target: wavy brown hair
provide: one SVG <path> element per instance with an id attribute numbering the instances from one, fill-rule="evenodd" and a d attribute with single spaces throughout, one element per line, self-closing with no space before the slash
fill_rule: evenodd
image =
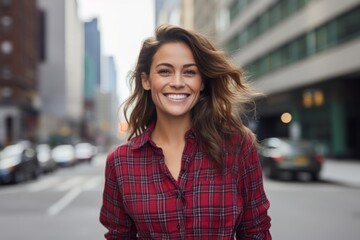
<path id="1" fill-rule="evenodd" d="M 200 140 L 201 145 L 210 157 L 222 166 L 222 155 L 228 146 L 226 142 L 234 132 L 238 132 L 244 136 L 249 134 L 253 136 L 246 126 L 242 123 L 242 117 L 245 113 L 249 103 L 253 103 L 253 98 L 256 94 L 245 81 L 244 73 L 240 68 L 233 65 L 224 52 L 217 50 L 214 46 L 207 38 L 200 34 L 183 28 L 166 24 L 160 26 L 156 29 L 155 36 L 145 40 L 140 51 L 135 69 L 130 76 L 130 82 L 133 92 L 130 96 L 124 103 L 124 112 L 125 118 L 129 125 L 129 139 L 144 132 L 149 123 L 156 120 L 156 111 L 155 106 L 152 100 L 150 91 L 145 91 L 142 86 L 141 73 L 144 72 L 149 75 L 153 57 L 157 51 L 163 44 L 171 42 L 183 42 L 189 46 L 194 56 L 195 61 L 200 72 L 201 72 L 205 87 L 200 96 L 199 100 L 192 110 L 192 124 Z M 126 114 L 131 110 L 130 119 Z M 255 136 L 253 140 L 255 143 Z"/>

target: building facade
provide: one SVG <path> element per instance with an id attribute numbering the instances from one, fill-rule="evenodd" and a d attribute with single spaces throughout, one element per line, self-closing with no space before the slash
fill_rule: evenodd
<path id="1" fill-rule="evenodd" d="M 38 70 L 37 72 L 38 52 L 37 42 L 38 38 L 38 12 L 36 6 L 36 0 L 22 1 L 8 1 L 0 1 L 0 146 L 11 144 L 22 139 L 31 139 L 35 138 L 38 127 L 39 101 L 39 97 L 37 93 L 38 81 L 37 83 Z"/>
<path id="2" fill-rule="evenodd" d="M 106 141 L 106 145 L 109 146 L 118 145 L 120 141 L 119 132 L 117 131 L 119 123 L 119 118 L 118 114 L 119 110 L 119 97 L 117 93 L 118 87 L 117 70 L 115 62 L 115 58 L 112 56 L 104 56 L 103 73 L 103 80 L 101 86 L 101 93 L 98 94 L 98 105 L 96 109 L 97 115 L 98 128 L 102 135 Z"/>
<path id="3" fill-rule="evenodd" d="M 84 41 L 85 43 L 84 47 L 85 57 L 85 66 L 84 73 L 85 71 L 84 94 L 84 111 L 85 111 L 83 123 L 83 132 L 82 134 L 85 139 L 89 141 L 93 141 L 97 134 L 98 129 L 96 119 L 96 101 L 98 93 L 100 93 L 99 89 L 100 89 L 102 78 L 102 64 L 101 37 L 101 33 L 99 29 L 98 18 L 94 18 L 84 23 L 84 31 L 85 37 Z"/>
<path id="4" fill-rule="evenodd" d="M 59 136 L 68 139 L 73 137 L 77 138 L 80 133 L 81 124 L 83 116 L 83 109 L 84 47 L 84 34 L 83 25 L 78 16 L 77 10 L 78 6 L 76 1 L 68 0 L 63 1 L 51 0 L 38 0 L 38 7 L 42 14 L 41 27 L 40 51 L 42 56 L 39 66 L 39 90 L 41 102 L 41 112 L 39 138 L 40 141 L 47 141 L 54 136 Z"/>
<path id="5" fill-rule="evenodd" d="M 155 0 L 155 25 L 158 26 L 162 24 L 169 23 L 169 24 L 180 25 L 181 23 L 181 0 Z"/>
<path id="6" fill-rule="evenodd" d="M 264 0 L 260 1 L 240 0 L 225 0 L 218 2 L 213 14 L 213 20 L 208 19 L 209 24 L 215 24 L 216 34 L 216 40 L 232 57 L 235 63 L 244 68 L 248 79 L 267 96 L 257 101 L 257 118 L 252 125 L 255 131 L 260 139 L 272 136 L 311 139 L 322 142 L 326 147 L 328 156 L 345 157 L 360 157 L 360 111 L 358 106 L 360 99 L 356 94 L 359 90 L 360 72 L 360 4 L 360 0 Z M 285 113 L 292 118 L 288 121 L 281 121 L 281 116 Z M 199 16 L 196 8 L 194 17 Z"/>

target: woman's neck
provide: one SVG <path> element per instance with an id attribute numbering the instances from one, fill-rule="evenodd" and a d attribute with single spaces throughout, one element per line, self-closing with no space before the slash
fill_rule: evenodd
<path id="1" fill-rule="evenodd" d="M 168 144 L 172 145 L 173 144 L 177 145 L 179 142 L 183 142 L 184 140 L 185 133 L 191 128 L 191 119 L 186 117 L 182 118 L 176 117 L 178 118 L 171 118 L 173 119 L 165 118 L 167 119 L 162 118 L 158 118 L 156 124 L 155 128 L 152 134 L 152 140 L 158 145 Z"/>

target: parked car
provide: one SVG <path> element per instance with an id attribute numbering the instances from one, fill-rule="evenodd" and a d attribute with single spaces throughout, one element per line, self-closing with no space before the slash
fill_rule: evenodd
<path id="1" fill-rule="evenodd" d="M 84 143 L 79 143 L 75 145 L 75 157 L 77 160 L 77 161 L 81 162 L 85 161 L 90 163 L 92 159 L 96 153 L 96 147 L 89 143 L 83 142 Z"/>
<path id="2" fill-rule="evenodd" d="M 291 174 L 293 179 L 298 172 L 305 172 L 310 174 L 312 180 L 318 180 L 324 159 L 324 155 L 322 154 L 320 146 L 314 142 L 302 140 L 292 140 L 285 138 L 268 138 L 260 141 L 259 156 L 265 176 L 269 178 L 275 178 L 279 177 L 279 174 L 283 172 L 287 172 Z"/>
<path id="3" fill-rule="evenodd" d="M 69 144 L 65 144 L 63 145 L 59 145 L 53 148 L 51 155 L 54 160 L 57 164 L 57 166 L 64 167 L 73 166 L 76 164 L 75 151 L 74 146 L 73 146 Z"/>
<path id="4" fill-rule="evenodd" d="M 42 144 L 38 144 L 36 147 L 37 155 L 40 166 L 42 170 L 42 172 L 47 173 L 55 171 L 57 168 L 57 164 L 53 158 L 52 157 L 51 153 L 51 149 L 50 145 L 43 143 Z"/>
<path id="5" fill-rule="evenodd" d="M 0 156 L 0 183 L 16 183 L 31 179 L 35 179 L 40 175 L 41 169 L 37 157 L 36 150 L 32 147 L 30 142 L 26 141 L 21 141 L 19 143 L 7 146 L 1 151 Z"/>

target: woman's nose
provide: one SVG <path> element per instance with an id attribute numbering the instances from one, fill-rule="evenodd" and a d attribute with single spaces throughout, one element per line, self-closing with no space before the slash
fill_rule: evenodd
<path id="1" fill-rule="evenodd" d="M 184 80 L 181 74 L 179 73 L 176 74 L 175 73 L 172 79 L 171 78 L 170 86 L 175 87 L 184 87 L 185 85 Z"/>

